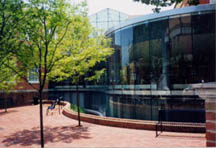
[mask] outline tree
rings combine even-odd
[[[39,95],[40,105],[39,104],[40,124],[41,147],[44,147],[43,120],[42,100],[43,98],[43,90],[48,80],[58,77],[59,79],[69,77],[73,74],[78,75],[82,75],[86,71],[83,65],[84,69],[78,66],[76,67],[76,71],[72,73],[72,69],[69,67],[80,61],[84,58],[89,58],[89,67],[93,65],[100,60],[92,60],[88,55],[89,51],[83,49],[85,45],[89,50],[91,46],[91,52],[98,50],[99,46],[97,41],[87,38],[90,33],[90,28],[86,14],[85,4],[81,2],[81,5],[76,6],[72,6],[65,0],[26,0],[24,11],[24,17],[17,36],[18,38],[19,47],[12,51],[7,50],[11,54],[13,58],[17,60],[18,64],[15,68],[8,64],[5,66],[9,68],[24,80],[35,89],[36,89]],[[34,71],[34,74],[38,75],[39,81],[39,87],[35,87],[29,83],[27,77],[27,73],[33,69],[37,69],[39,71]],[[105,50],[101,50],[101,52],[110,49],[108,48]],[[106,45],[101,45],[102,48]],[[80,52],[83,50],[84,52]],[[80,63],[84,64],[83,62]]]
[[[43,90],[45,85],[49,79],[56,71],[57,66],[59,61],[64,60],[65,57],[68,56],[68,51],[67,44],[73,40],[65,37],[74,30],[69,30],[70,26],[76,25],[77,17],[86,15],[83,9],[79,9],[83,6],[72,6],[64,0],[25,0],[25,9],[21,9],[24,11],[22,22],[22,25],[20,26],[18,34],[16,36],[19,47],[11,51],[8,48],[7,50],[17,62],[18,64],[15,68],[10,64],[5,63],[6,67],[11,69],[15,73],[28,83],[35,89],[36,89],[39,95],[40,105],[39,104],[40,112],[40,121],[41,147],[44,147],[43,121],[43,112],[42,108]],[[27,73],[33,69],[37,69],[34,74],[38,75],[39,81],[39,87],[35,87],[28,82]],[[67,66],[65,65],[61,65],[62,67]],[[77,32],[73,32],[76,34]]]
[[[19,80],[15,73],[9,68],[6,66],[5,65],[6,63],[10,65],[12,66],[10,67],[15,67],[16,65],[15,60],[11,60],[7,58],[3,58],[1,59],[0,70],[0,90],[6,93],[9,93],[11,89],[13,89],[16,85],[17,81]],[[8,99],[4,98],[5,102],[5,112],[7,112],[7,100]]]
[[[175,5],[183,1],[184,0],[134,0],[135,2],[139,2],[149,5],[153,5],[157,7],[153,9],[153,12],[159,13],[160,12],[160,8],[158,7],[165,7],[173,5],[171,4],[175,4]]]
[[[86,65],[81,67],[77,66],[75,72],[71,72],[71,70],[75,70],[68,67],[73,66],[73,64],[80,61],[84,58],[89,58],[89,68],[100,60],[93,60],[88,56],[89,52],[83,49],[85,47],[92,48],[91,52],[99,49],[98,41],[87,38],[90,33],[90,28],[86,14],[85,4],[83,3],[77,6],[72,6],[64,0],[25,0],[24,7],[21,8],[23,14],[17,16],[21,17],[21,23],[16,25],[19,29],[9,34],[16,38],[10,41],[16,43],[13,49],[5,46],[3,53],[7,53],[8,57],[6,61],[13,59],[15,60],[14,64],[4,62],[4,66],[20,77],[35,89],[36,89],[39,95],[40,104],[39,107],[40,121],[41,147],[44,147],[43,120],[42,100],[43,98],[43,90],[47,81],[57,76],[58,78],[69,77],[73,74],[80,75],[84,74]],[[34,74],[38,75],[39,81],[39,88],[32,85],[28,81],[27,75],[32,69],[36,69],[39,71],[34,71]],[[107,46],[104,44],[99,47]],[[101,50],[102,52],[107,50]]]
[[[73,41],[67,43],[68,54],[67,55],[64,60],[61,60],[56,66],[56,70],[52,75],[52,76],[55,80],[60,81],[70,78],[72,79],[72,83],[76,85],[76,93],[78,112],[78,125],[81,126],[80,120],[80,116],[79,97],[78,84],[84,79],[89,81],[96,80],[100,79],[101,75],[103,74],[105,70],[104,68],[96,70],[95,66],[101,62],[102,62],[106,61],[107,57],[111,55],[113,53],[113,49],[108,47],[110,47],[110,40],[105,38],[105,36],[103,35],[94,36],[94,38],[90,38],[90,34],[92,31],[91,25],[89,23],[87,18],[80,16],[79,16],[75,18],[77,20],[75,25],[71,25],[68,29],[72,33],[68,34],[67,34],[66,38],[70,39]],[[94,73],[86,78],[86,74],[89,72]],[[66,64],[66,67],[61,66]]]
[[[9,65],[14,69],[16,69],[16,60],[11,53],[14,50],[19,47],[20,44],[17,39],[17,35],[21,26],[22,26],[21,20],[23,19],[23,10],[24,4],[22,1],[18,0],[0,0],[0,90],[5,92],[8,93],[16,84],[17,81],[18,83],[19,78],[14,72],[14,71],[7,66],[5,65]],[[5,97],[5,111],[7,111],[7,101]]]
[[[15,48],[18,47],[18,43],[16,39],[17,39],[17,34],[19,30],[20,26],[22,26],[21,19],[22,21],[23,15],[23,9],[24,5],[22,1],[20,0],[0,0],[0,46],[1,58],[4,57],[2,54],[7,54],[7,56],[9,52],[7,51],[12,51],[14,47]]]

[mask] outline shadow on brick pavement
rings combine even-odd
[[[89,136],[88,127],[81,127],[73,126],[75,127],[66,126],[64,127],[56,127],[52,128],[48,127],[45,127],[44,130],[45,136],[44,134],[45,144],[49,142],[59,142],[70,143],[74,140],[83,139],[87,139],[92,138]],[[11,146],[19,144],[19,145],[23,146],[40,145],[40,129],[39,127],[35,127],[30,130],[24,130],[16,132],[11,135],[7,136],[7,138],[2,141],[5,145],[6,146]]]

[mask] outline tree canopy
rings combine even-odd
[[[110,40],[106,39],[103,35],[99,35],[92,38],[89,37],[92,29],[89,23],[87,18],[83,19],[80,16],[75,19],[77,19],[76,24],[70,26],[69,30],[74,30],[69,34],[65,37],[72,40],[72,42],[67,42],[67,53],[69,53],[64,59],[59,61],[59,62],[56,66],[56,71],[50,75],[52,77],[58,81],[64,80],[70,77],[72,78],[72,82],[75,84],[79,82],[81,77],[84,77],[86,73],[87,73],[93,69],[97,64],[103,61],[106,61],[106,58],[112,54],[113,50],[109,48],[110,42]],[[85,78],[90,81],[92,80],[99,79],[105,70],[104,68],[98,70],[94,69],[94,74],[89,76]],[[66,64],[66,67],[61,66]]]
[[[21,20],[23,19],[23,8],[24,4],[22,1],[18,0],[1,0],[0,3],[0,90],[7,91],[8,91],[13,88],[16,84],[17,81],[18,83],[18,78],[16,74],[11,68],[12,68],[16,70],[17,65],[16,60],[13,55],[14,50],[20,47],[20,45],[17,37],[19,33],[20,29],[19,31],[20,26],[22,26]],[[8,65],[11,67],[10,69]]]
[[[14,22],[10,21],[7,23],[2,22],[1,26],[7,26],[10,32],[5,31],[5,36],[1,37],[0,44],[4,45],[4,50],[0,49],[7,59],[3,60],[4,68],[10,68],[3,71],[5,73],[11,71],[21,78],[38,91],[40,102],[40,114],[41,136],[41,147],[44,147],[43,134],[43,113],[42,106],[43,90],[48,80],[62,80],[68,78],[72,78],[73,82],[78,83],[80,76],[84,75],[98,63],[106,60],[106,57],[112,54],[112,50],[109,46],[109,41],[103,36],[99,36],[96,38],[90,38],[91,27],[86,14],[85,3],[81,3],[80,5],[73,6],[66,0],[25,0],[25,4],[21,0],[16,0],[16,2],[20,2],[20,14],[14,10],[12,6],[8,6],[9,11],[8,12],[9,16],[8,19],[12,17],[13,13],[17,13]],[[33,73],[39,77],[39,87],[35,87],[29,82],[27,77],[29,71],[36,69]],[[91,79],[99,77],[105,69],[95,72],[95,75]],[[7,1],[13,4],[14,0],[3,0],[3,3]],[[9,37],[10,41],[6,42],[5,37]],[[2,14],[2,20],[5,18]],[[15,23],[17,19],[19,23]],[[5,62],[9,60],[9,64]]]
[[[159,7],[165,7],[173,5],[171,4],[176,4],[181,2],[184,0],[133,0],[136,2],[140,2],[148,5],[152,5],[156,6],[156,8],[152,10],[157,13],[161,10],[160,9]]]

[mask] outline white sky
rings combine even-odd
[[[93,14],[103,9],[107,8],[111,8],[125,13],[131,15],[143,15],[147,14],[152,13],[152,8],[154,8],[154,6],[146,5],[139,2],[135,2],[132,0],[86,0],[87,2],[89,11],[88,14],[89,15]],[[172,7],[161,8],[162,12],[164,10],[172,9]],[[84,0],[74,0],[77,1],[86,1]]]

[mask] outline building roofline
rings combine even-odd
[[[110,8],[106,8],[99,10],[99,11],[88,16],[89,17],[90,17],[97,14],[103,12],[101,11],[109,10],[118,12],[122,14],[124,14],[128,16],[129,16],[127,13],[120,11]]]
[[[191,13],[195,13],[204,11],[208,11],[215,10],[216,12],[216,5],[214,4],[205,4],[203,5],[193,6],[181,8],[174,9],[160,12],[161,13],[156,13],[145,15],[138,17],[130,19],[122,23],[120,23],[120,25],[113,27],[107,30],[105,34],[107,35],[117,30],[140,23],[146,21],[150,21],[156,19],[167,17],[178,15],[181,15]]]

